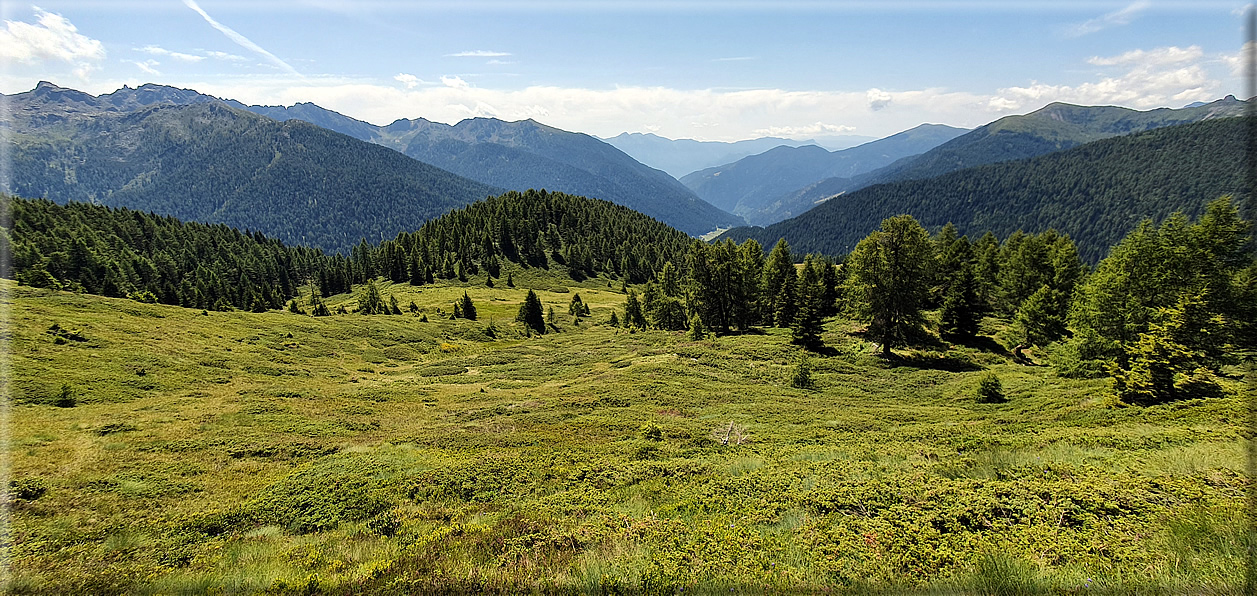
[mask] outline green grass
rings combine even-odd
[[[11,317],[11,469],[28,499],[14,500],[11,593],[401,593],[451,591],[627,593],[835,591],[855,593],[1237,593],[1243,574],[1243,395],[1135,409],[1113,406],[1104,380],[1061,379],[1049,368],[1014,365],[1002,354],[961,347],[882,361],[844,319],[827,322],[824,340],[833,351],[811,357],[813,389],[790,386],[797,355],[787,329],[691,341],[683,333],[629,332],[600,325],[625,299],[602,278],[576,284],[517,269],[516,288],[486,288],[482,279],[420,288],[382,283],[382,292],[426,315],[305,317],[284,312],[215,313],[5,285]],[[513,319],[529,286],[556,312],[556,332],[530,338]],[[975,387],[988,370],[999,376],[1007,404],[976,404]],[[454,301],[466,290],[476,303],[480,321],[448,320]],[[594,310],[579,326],[565,313],[574,291]],[[77,406],[54,406],[63,384],[72,387]],[[731,423],[745,436],[743,445],[721,443]],[[85,339],[56,343],[54,324]],[[345,294],[328,298],[330,308],[355,302]]]

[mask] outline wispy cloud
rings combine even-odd
[[[204,60],[206,56],[200,56],[184,53],[171,51],[154,45],[150,45],[143,47],[134,49],[137,51],[154,55],[165,56],[175,59],[188,62],[198,62]]]
[[[1150,7],[1151,3],[1147,0],[1138,0],[1123,8],[1089,20],[1071,25],[1065,29],[1066,37],[1079,37],[1098,32],[1109,28],[1128,24],[1140,13]]]
[[[447,57],[503,57],[513,55],[510,53],[485,50],[471,50],[444,55]]]
[[[162,73],[155,69],[160,63],[152,59],[143,61],[127,60],[124,61],[135,65],[141,70],[149,75],[158,76]]]
[[[101,42],[81,34],[69,20],[59,14],[51,13],[34,6],[36,22],[4,21],[5,28],[0,30],[0,60],[11,60],[34,65],[45,60],[57,60],[73,64],[75,74],[84,79],[95,67],[95,63],[105,58],[106,52]]]
[[[413,74],[399,73],[392,78],[400,82],[408,89],[412,89],[421,84],[426,83]]]
[[[1088,59],[1088,63],[1100,66],[1136,65],[1155,66],[1162,66],[1198,60],[1203,56],[1203,51],[1200,46],[1193,45],[1186,48],[1181,48],[1174,46],[1153,49],[1147,51],[1140,49],[1132,50],[1116,56],[1108,57],[1093,57]]]
[[[239,62],[247,61],[248,59],[242,56],[220,51],[206,51],[205,55],[211,58],[228,61]]]
[[[290,74],[300,76],[299,72],[281,59],[232,29],[218,22],[209,15],[193,0],[183,0],[184,4],[196,12],[210,25],[239,45],[261,56]]]
[[[510,65],[515,64],[515,61],[504,61],[495,59],[491,59],[485,62],[488,65]]]
[[[849,133],[856,130],[854,126],[829,124],[821,122],[817,122],[809,125],[797,126],[776,126],[757,129],[752,132],[757,135],[766,136],[794,138],[817,135],[829,135]]]

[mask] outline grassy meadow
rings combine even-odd
[[[809,356],[813,387],[792,387],[800,356],[786,328],[693,341],[681,332],[629,332],[606,325],[613,309],[624,313],[619,284],[599,277],[578,284],[515,269],[515,288],[482,284],[380,285],[383,296],[418,305],[421,315],[308,317],[287,312],[211,312],[5,284],[11,403],[8,448],[12,492],[9,593],[246,594],[390,594],[447,592],[703,593],[1222,594],[1241,592],[1245,560],[1244,381],[1234,370],[1228,397],[1125,408],[1111,397],[1107,380],[1062,379],[1051,367],[1016,365],[1000,340],[1003,323],[988,318],[985,338],[970,346],[938,344],[883,361],[847,319],[826,321],[823,351]],[[528,337],[514,317],[529,287],[557,314],[550,334]],[[999,376],[1008,403],[976,403],[978,381],[991,371]],[[454,301],[468,291],[480,320],[449,320]],[[567,305],[576,291],[593,312],[574,322]],[[355,300],[343,294],[326,300],[332,309]]]

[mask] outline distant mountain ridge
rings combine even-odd
[[[222,223],[241,229],[259,231],[290,244],[300,244],[344,252],[364,238],[376,241],[418,228],[424,222],[454,208],[500,193],[503,189],[470,180],[388,149],[300,121],[281,122],[173,89],[127,89],[97,97],[43,83],[33,91],[6,97],[12,109],[2,124],[11,130],[12,192],[18,196],[126,207],[206,223]]]
[[[744,217],[752,224],[767,224],[799,214],[808,207],[780,202],[782,195],[827,178],[840,177],[847,178],[885,166],[903,157],[921,153],[969,131],[964,129],[934,124],[924,124],[888,137],[843,150],[831,152],[816,146],[780,147],[727,164],[694,172],[680,180],[698,195],[718,207]]]
[[[529,120],[512,122],[477,117],[450,126],[421,119],[402,119],[385,126],[376,126],[310,103],[299,103],[292,106],[249,106],[234,100],[224,100],[189,90],[148,83],[134,89],[128,87],[100,96],[105,104],[89,108],[95,113],[122,111],[144,106],[220,102],[279,121],[300,120],[364,141],[382,145],[464,177],[502,189],[523,190],[537,188],[608,200],[635,209],[692,235],[743,224],[743,220],[706,203],[665,173],[643,165],[614,147],[588,135],[560,130]],[[32,93],[40,93],[40,88],[52,88],[89,98],[93,96],[42,82]]]
[[[701,141],[690,139],[670,139],[650,133],[626,133],[602,139],[644,164],[663,170],[678,179],[699,170],[724,164],[780,146],[792,146],[816,145],[832,149],[843,149],[875,140],[871,137],[848,135],[826,138],[824,142],[815,139],[802,141],[772,137],[750,139],[733,142]]]
[[[762,228],[734,228],[720,236],[740,241],[750,237],[769,247],[784,237],[796,251],[838,255],[847,253],[885,218],[910,213],[928,228],[937,229],[950,221],[971,238],[990,231],[1003,238],[1019,229],[1032,233],[1052,228],[1072,236],[1083,259],[1094,263],[1144,218],[1159,220],[1178,210],[1189,216],[1199,215],[1207,202],[1226,194],[1245,197],[1244,160],[1247,131],[1244,118],[1211,118],[1199,122],[1163,127],[1130,135],[1116,136],[1037,157],[978,166],[933,177],[873,185],[832,198],[800,216]]]

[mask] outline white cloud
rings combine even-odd
[[[1123,8],[1094,19],[1072,25],[1067,28],[1064,34],[1068,37],[1079,37],[1104,30],[1109,28],[1128,24],[1140,13],[1149,8],[1151,3],[1147,0],[1138,0]]]
[[[442,76],[440,79],[442,84],[448,87],[456,89],[467,89],[470,87],[469,83],[457,76]]]
[[[1247,76],[1247,72],[1248,64],[1253,60],[1257,59],[1253,52],[1257,49],[1257,44],[1251,41],[1245,43],[1241,50],[1233,54],[1223,54],[1219,56],[1220,61],[1226,66],[1231,76],[1237,78],[1242,78]]]
[[[165,56],[175,59],[188,62],[198,62],[204,60],[205,56],[200,56],[171,51],[154,45],[150,45],[140,48],[136,48],[137,51],[154,55]]]
[[[792,138],[796,138],[820,135],[828,135],[848,133],[856,130],[853,126],[828,124],[821,122],[817,122],[809,125],[799,126],[775,126],[753,130],[754,135]]]
[[[392,78],[402,83],[407,89],[411,89],[425,82],[414,75],[405,73],[400,73]]]
[[[291,74],[301,76],[298,72],[291,66],[276,56],[237,32],[215,20],[207,13],[193,0],[183,0],[184,4],[196,12],[211,26],[239,45],[260,55],[268,61]]]
[[[1132,50],[1116,56],[1108,57],[1093,57],[1088,59],[1088,63],[1101,66],[1136,65],[1151,67],[1176,64],[1198,60],[1204,55],[1200,46],[1193,45],[1186,48],[1171,46],[1146,51],[1141,49]]]
[[[465,51],[444,55],[448,57],[503,57],[513,55],[510,53],[485,50],[473,50],[469,51]]]
[[[205,55],[212,58],[229,61],[238,62],[248,61],[248,59],[242,56],[232,54],[220,51],[206,51]]]
[[[886,107],[892,102],[893,98],[891,94],[876,88],[868,90],[866,94],[868,106],[868,108],[874,111],[878,111]]]
[[[516,63],[513,61],[505,61],[494,59],[486,61],[486,65],[509,65]]]
[[[1130,67],[1125,73],[1077,85],[1054,85],[1032,82],[1029,86],[1002,88],[992,101],[992,105],[1004,110],[1032,109],[1053,101],[1090,105],[1119,105],[1141,109],[1147,109],[1180,104],[1184,101],[1204,101],[1212,98],[1220,85],[1219,81],[1211,79],[1198,60],[1190,63],[1160,60],[1167,52],[1155,50],[1142,54],[1146,59],[1141,62],[1113,62]]]
[[[69,20],[58,14],[48,12],[34,6],[36,22],[5,21],[5,28],[0,31],[0,60],[9,60],[29,64],[37,64],[47,60],[63,61],[72,64],[74,73],[81,79],[85,79],[95,67],[94,63],[105,58],[106,52],[101,42],[81,34]]]
[[[150,59],[143,61],[137,61],[131,60],[123,61],[136,65],[139,69],[148,74],[156,76],[162,74],[154,68],[161,63],[151,59]]]

